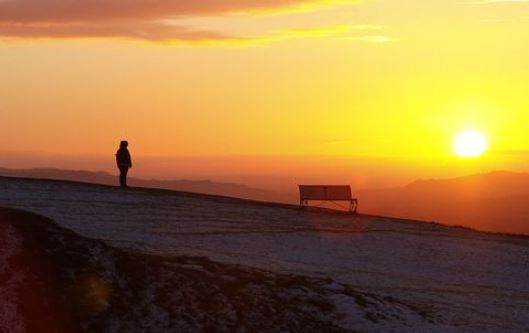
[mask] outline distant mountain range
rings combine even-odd
[[[360,208],[363,213],[438,222],[451,225],[459,225],[486,231],[529,234],[529,173],[501,172],[489,173],[451,179],[437,180],[420,180],[400,188],[376,190],[365,190],[357,192],[360,202]]]
[[[165,189],[190,192],[236,197],[240,198],[264,201],[282,201],[286,200],[284,195],[272,191],[255,188],[240,184],[232,183],[216,182],[209,180],[162,180],[133,178],[129,178],[129,185],[135,187],[144,187]],[[50,168],[20,169],[12,169],[0,168],[0,176],[17,177],[49,179],[73,181],[83,182],[107,185],[118,185],[117,176],[111,174],[106,172],[100,172],[69,170]]]

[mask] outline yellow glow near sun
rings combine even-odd
[[[486,136],[482,132],[475,130],[466,130],[459,133],[456,137],[454,141],[454,153],[460,157],[469,158],[476,157],[480,156],[487,151],[488,147],[488,141]]]

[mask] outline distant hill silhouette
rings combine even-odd
[[[460,225],[486,231],[529,234],[529,174],[509,172],[492,172],[492,173],[442,180],[420,180],[400,188],[376,190],[365,190],[356,192],[360,199],[360,208],[363,213],[422,220],[433,221],[451,225]]]
[[[129,178],[129,185],[135,187],[144,187],[165,189],[235,197],[247,199],[266,201],[285,201],[284,195],[271,191],[249,187],[245,185],[233,183],[216,182],[208,180],[165,180]],[[13,169],[0,168],[0,176],[17,177],[49,179],[75,181],[108,185],[118,185],[118,180],[116,176],[106,172],[99,172],[57,169],[53,168]]]

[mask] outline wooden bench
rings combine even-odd
[[[349,207],[340,206],[343,208],[348,208],[350,212],[357,213],[358,199],[352,197],[351,187],[348,185],[299,185],[300,197],[300,207],[309,207],[309,201],[329,201],[334,202],[341,201],[345,201],[349,203]]]

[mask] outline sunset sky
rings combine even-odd
[[[494,170],[529,171],[529,0],[366,0],[362,1],[244,0],[185,1],[181,0],[96,0],[76,1],[54,0],[0,0],[0,167],[55,166],[113,171],[113,154],[121,138],[131,141],[131,151],[141,161],[135,174],[148,177],[216,177],[237,181],[237,175],[248,177],[281,176],[293,181],[322,180],[326,172],[334,173],[332,180],[368,186],[386,184],[368,179],[384,179],[391,185],[421,177],[439,177]],[[454,155],[453,142],[457,134],[467,129],[480,131],[488,138],[489,150],[482,156],[470,159]]]

